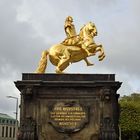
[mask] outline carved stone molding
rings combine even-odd
[[[103,118],[101,121],[100,128],[100,133],[99,140],[117,140],[117,135],[115,131],[114,124],[111,118],[109,117],[105,117],[107,118]]]
[[[20,126],[20,133],[19,131],[20,134],[18,138],[18,140],[38,140],[37,136],[36,123],[30,116],[28,119],[27,117],[24,121],[23,119]]]

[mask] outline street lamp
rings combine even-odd
[[[13,96],[7,96],[7,98],[11,98],[16,100],[16,113],[15,111],[16,117],[15,130],[15,140],[16,140],[17,134],[18,122],[18,98]]]

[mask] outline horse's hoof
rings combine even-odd
[[[88,62],[87,66],[93,66],[95,64],[89,63]]]
[[[105,57],[105,55],[104,55],[98,59],[100,60],[98,61],[102,61]]]
[[[58,74],[63,74],[63,72],[61,70],[57,69],[54,71]]]

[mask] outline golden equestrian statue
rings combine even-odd
[[[68,16],[65,21],[65,25],[64,27],[67,38],[62,42],[53,46],[48,50],[43,51],[42,54],[41,59],[39,63],[38,67],[35,72],[38,73],[45,73],[46,68],[47,64],[47,57],[49,57],[50,62],[54,65],[56,66],[56,73],[63,73],[63,72],[69,65],[71,63],[77,62],[83,60],[86,62],[87,66],[89,66],[94,65],[88,61],[86,57],[93,56],[98,52],[99,52],[98,57],[99,61],[102,61],[105,57],[104,51],[102,45],[98,45],[93,41],[94,36],[97,36],[97,31],[96,27],[94,23],[90,22],[85,25],[80,29],[80,32],[77,36],[76,32],[75,27],[73,24],[73,18],[70,16]]]

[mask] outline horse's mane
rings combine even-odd
[[[95,28],[94,27],[96,28],[94,24],[95,23],[90,22],[88,23],[81,28],[79,34],[80,37],[83,38],[84,38],[86,34],[87,36],[90,32],[89,31],[90,26],[91,27]]]
[[[83,32],[86,26],[85,24],[80,30],[79,35],[81,37],[83,37]]]

